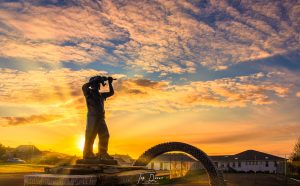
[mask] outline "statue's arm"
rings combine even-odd
[[[91,84],[90,83],[86,83],[82,86],[82,90],[85,96],[87,96],[89,93],[89,88]]]
[[[102,93],[102,95],[105,99],[114,95],[114,89],[112,83],[113,79],[112,81],[112,77],[110,81],[110,79],[108,79],[109,88],[109,92],[106,92]]]
[[[109,92],[107,94],[109,95],[106,97],[109,97],[113,95],[114,95],[114,89],[112,85],[112,82],[110,82],[109,85]]]

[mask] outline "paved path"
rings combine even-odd
[[[270,174],[224,174],[224,177],[227,183],[227,186],[300,186],[300,183],[296,181],[289,178],[287,180],[282,176],[281,176]],[[167,185],[170,186],[209,186],[209,182],[208,180],[204,178],[199,176],[199,180],[201,180],[199,183],[198,178],[194,178],[186,182],[173,184]]]
[[[227,180],[227,185],[230,186],[241,186],[239,185],[246,186],[293,186],[300,186],[300,183],[297,183],[297,182],[290,179],[289,178],[285,179],[284,176],[269,174],[224,174],[225,180]]]
[[[224,174],[224,176],[228,186],[300,186],[300,183],[291,179],[288,179],[286,184],[284,177],[270,174]],[[23,186],[23,176],[29,173],[20,173],[16,174],[0,174],[0,186]],[[207,176],[202,176],[201,178],[199,177],[201,181],[200,182],[196,179],[191,180],[189,184],[185,182],[184,183],[170,184],[173,186],[209,186],[207,178],[204,178]]]
[[[24,173],[19,173],[17,174],[0,174],[0,186],[23,186],[24,184],[24,180],[23,182],[24,177]],[[27,172],[26,174],[28,174]]]

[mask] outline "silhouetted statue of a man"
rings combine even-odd
[[[114,90],[112,84],[114,79],[111,77],[106,77],[96,76],[90,78],[89,82],[83,85],[82,88],[85,97],[88,110],[87,117],[87,122],[85,136],[85,142],[83,154],[83,159],[97,158],[93,153],[93,144],[95,139],[97,135],[99,136],[98,153],[98,158],[103,159],[113,159],[107,152],[108,149],[109,135],[108,129],[105,121],[105,117],[104,102],[106,99],[114,94]],[[109,88],[109,92],[100,93],[100,84],[105,85],[104,81],[108,80]]]

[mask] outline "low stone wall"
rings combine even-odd
[[[24,186],[102,186],[133,185],[137,185],[139,184],[144,185],[156,183],[155,176],[156,172],[152,170],[125,170],[123,171],[109,174],[101,173],[86,175],[73,175],[51,174],[36,174],[28,175],[24,176]]]
[[[98,177],[97,175],[66,175],[48,174],[34,174],[30,175],[25,175],[24,178],[24,186],[78,186],[96,186]]]

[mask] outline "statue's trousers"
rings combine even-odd
[[[85,135],[85,140],[84,153],[84,157],[91,156],[93,151],[93,144],[95,139],[98,134],[99,137],[99,141],[98,150],[99,154],[102,154],[107,153],[109,137],[109,134],[107,126],[104,117],[96,115],[89,115],[88,113],[87,118],[87,123]]]

